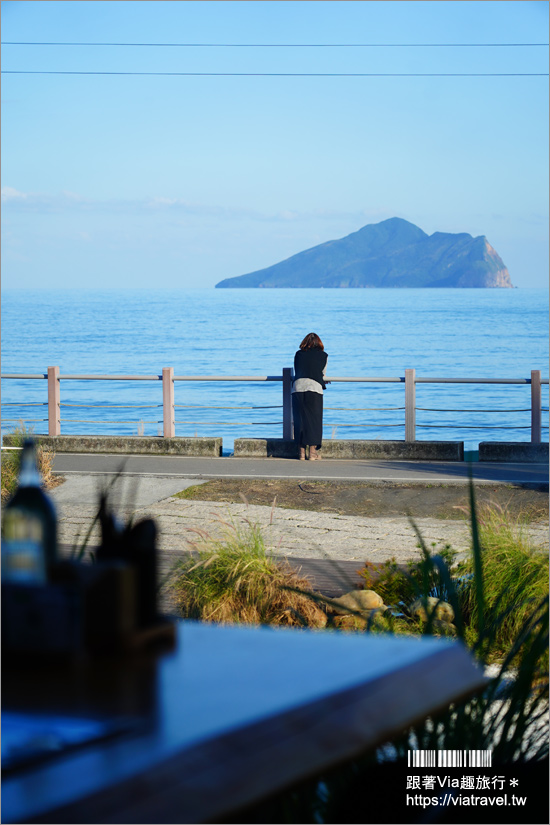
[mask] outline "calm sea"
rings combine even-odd
[[[412,289],[396,290],[231,290],[197,289],[193,290],[76,290],[4,291],[2,302],[2,373],[45,373],[48,366],[58,365],[62,374],[160,375],[163,367],[173,367],[175,375],[278,375],[293,364],[293,355],[305,333],[317,331],[329,352],[328,376],[402,377],[406,368],[416,368],[417,377],[474,378],[528,378],[533,368],[548,378],[548,291],[535,289],[491,290]],[[480,440],[530,440],[530,386],[420,384],[417,388],[417,439],[422,440],[464,440],[467,449],[475,449]],[[282,437],[281,383],[233,383],[175,382],[176,435],[221,435],[228,450],[237,436]],[[62,434],[158,434],[162,433],[161,381],[61,381]],[[404,439],[404,387],[396,384],[332,383],[325,394],[325,438]],[[47,432],[46,381],[2,380],[2,432],[26,419],[37,433]],[[543,412],[543,439],[548,439],[548,412]],[[543,386],[543,407],[548,410],[548,386]]]

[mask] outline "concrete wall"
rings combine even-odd
[[[222,437],[181,437],[165,438],[161,437],[75,436],[36,436],[36,442],[49,447],[57,453],[95,453],[196,456],[217,457],[222,456]],[[330,439],[323,442],[322,454],[325,459],[464,461],[464,443],[460,442],[359,440]],[[479,461],[503,462],[549,463],[549,443],[533,444],[526,442],[480,442],[479,447]],[[295,442],[281,439],[235,438],[234,456],[239,457],[264,457],[297,458],[297,448]],[[5,434],[3,444],[10,447],[13,443],[13,437]]]
[[[222,453],[222,437],[180,437],[166,438],[162,437],[74,436],[61,436],[35,436],[37,443],[49,447],[57,453],[97,453],[196,456],[219,457]],[[10,446],[13,442],[12,437],[5,435],[3,439],[4,446]]]
[[[322,457],[328,459],[419,460],[446,461],[464,461],[464,442],[442,442],[418,441],[414,442],[396,441],[340,440],[324,440],[322,448]],[[295,442],[278,439],[264,439],[242,438],[235,440],[234,453],[235,457],[266,457],[297,458],[297,447]]]
[[[479,447],[479,461],[496,462],[549,463],[549,443],[534,444],[527,442],[480,442]]]

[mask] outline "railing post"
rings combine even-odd
[[[536,444],[541,444],[541,370],[533,370],[531,373],[531,443]]]
[[[60,435],[60,391],[59,370],[58,366],[47,367],[48,395],[48,436],[56,436]]]
[[[173,368],[162,368],[162,374],[163,396],[163,434],[165,438],[175,437],[175,420],[174,397],[174,375]]]
[[[415,373],[415,369],[405,369],[405,442],[414,442],[416,439],[415,435],[416,417],[416,396]]]
[[[293,368],[283,368],[282,374],[283,382],[283,441],[292,441],[294,437],[293,428],[292,405],[292,388]]]

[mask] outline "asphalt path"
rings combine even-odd
[[[198,457],[56,453],[53,465],[54,472],[62,474],[110,475],[119,472],[127,476],[164,477],[204,480],[214,478],[242,478],[338,480],[407,483],[450,483],[467,484],[471,473],[476,484],[485,483],[491,484],[548,485],[549,471],[547,464],[474,462],[383,461],[367,460],[324,460],[309,463],[291,459],[222,457],[218,458]]]

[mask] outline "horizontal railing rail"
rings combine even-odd
[[[528,385],[532,383],[531,379],[526,378],[516,379],[425,377],[415,376],[415,383],[440,383],[459,384],[463,383],[478,384],[505,384]],[[172,381],[207,381],[230,382],[234,381],[249,382],[262,382],[269,381],[280,382],[284,379],[281,375],[269,376],[178,376],[174,375]],[[162,381],[163,375],[106,375],[88,374],[84,375],[60,374],[56,377],[60,380],[106,380],[129,381],[143,380]],[[405,383],[405,377],[344,377],[329,376],[325,379],[329,383],[362,383]],[[1,373],[0,379],[35,379],[48,380],[48,373],[28,374],[19,373],[15,374]],[[540,378],[541,385],[549,384],[549,379]]]
[[[508,379],[468,378],[416,377],[415,384],[421,383],[476,384],[527,385],[531,384],[531,379]],[[173,376],[173,381],[243,382],[264,382],[268,381],[279,382],[283,380],[282,376]],[[135,381],[139,380],[148,381],[162,381],[162,375],[65,375],[59,374],[58,380],[98,380]],[[327,376],[326,381],[330,383],[405,383],[405,377],[345,377]],[[48,375],[43,373],[38,374],[1,374],[1,379],[37,379],[48,380]],[[540,378],[540,384],[549,384],[549,379]]]
[[[48,435],[60,435],[62,420],[77,423],[99,423],[93,420],[61,419],[61,408],[102,409],[162,409],[162,420],[140,421],[140,424],[163,424],[163,437],[174,437],[176,424],[211,426],[246,426],[283,425],[283,439],[292,440],[293,429],[291,395],[293,376],[292,368],[284,368],[281,375],[243,376],[202,375],[180,376],[174,375],[173,368],[164,368],[161,374],[142,375],[60,374],[58,367],[48,367],[47,373],[1,373],[1,379],[34,380],[47,380],[48,400],[44,402],[3,402],[2,407],[47,407],[48,418],[24,419],[25,423],[48,422]],[[484,430],[531,429],[531,443],[540,443],[542,430],[549,428],[542,425],[541,415],[548,410],[541,405],[541,386],[549,383],[549,378],[542,378],[539,370],[533,370],[530,378],[485,378],[419,377],[414,369],[407,369],[404,376],[330,376],[325,380],[332,383],[396,383],[405,385],[405,406],[365,407],[325,407],[326,411],[404,412],[404,422],[393,423],[325,424],[328,428],[349,427],[356,428],[405,427],[405,441],[416,441],[416,428],[431,429],[442,429],[446,428]],[[531,385],[531,406],[511,409],[464,409],[416,406],[416,386],[419,384]],[[174,398],[174,382],[282,382],[282,404],[270,405],[210,405],[176,404]],[[60,381],[145,381],[162,382],[162,404],[69,404],[60,400]],[[475,413],[499,413],[531,412],[530,425],[422,424],[416,422],[416,411],[444,413],[462,412]],[[255,422],[176,421],[175,409],[197,410],[202,409],[238,411],[268,409],[282,409],[284,420]],[[115,421],[107,424],[135,424],[136,422]],[[22,420],[3,418],[7,422]]]

